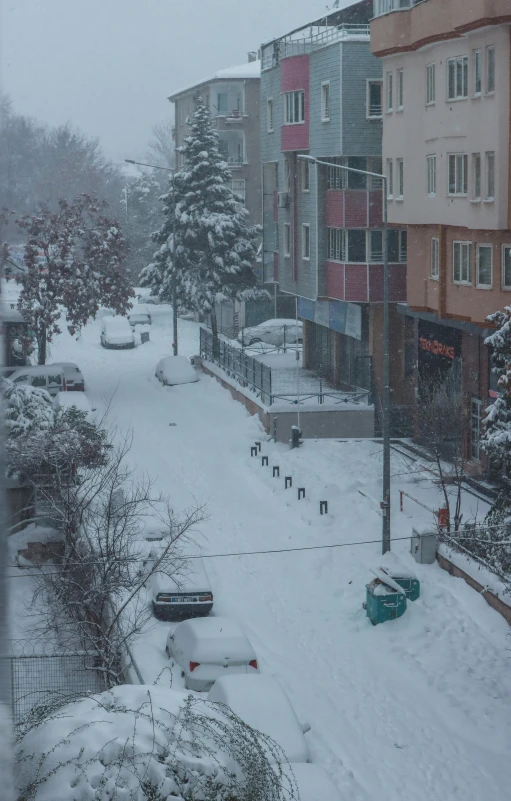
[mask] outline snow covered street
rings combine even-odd
[[[417,566],[409,554],[409,540],[394,542],[391,554],[382,558],[380,543],[312,551],[205,559],[215,598],[214,613],[234,617],[243,626],[257,653],[262,671],[275,675],[287,691],[300,719],[312,724],[308,737],[314,761],[324,766],[349,801],[502,801],[509,793],[509,742],[511,714],[510,639],[506,622],[463,582],[434,566]],[[77,342],[66,333],[53,343],[48,361],[75,361],[82,370],[91,404],[101,411],[110,399],[110,418],[121,434],[133,428],[132,464],[155,479],[155,487],[170,494],[177,512],[199,501],[207,504],[208,519],[201,527],[205,555],[359,542],[380,539],[381,445],[371,441],[307,441],[297,452],[269,442],[259,423],[213,379],[203,375],[198,383],[164,388],[153,375],[157,361],[171,352],[172,313],[168,306],[154,306],[151,342],[127,351],[104,350],[99,343],[100,321],[87,325]],[[416,573],[421,582],[421,596],[400,619],[373,628],[362,607],[371,571],[382,565]],[[404,514],[399,512],[399,488],[418,494],[404,460],[393,455],[392,533],[397,538],[410,536],[412,526],[432,523],[427,511],[407,504]],[[164,649],[169,623],[154,621],[136,646],[135,655],[146,683],[153,683],[168,663]],[[180,353],[190,357],[198,351],[198,325],[179,320]],[[269,467],[249,455],[254,440],[262,440]],[[329,516],[319,517],[319,500],[329,500]],[[293,475],[293,489],[284,491],[284,475]],[[306,487],[306,499],[298,501],[296,487]],[[271,465],[280,465],[280,478],[272,478]],[[429,490],[429,504],[439,506],[433,490]],[[474,512],[478,501],[468,497],[466,504]],[[159,678],[160,687],[168,681],[168,671]]]

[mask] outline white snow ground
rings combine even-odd
[[[392,554],[382,559],[379,544],[295,553],[205,559],[215,595],[215,614],[231,615],[241,623],[255,647],[262,670],[276,676],[284,685],[300,719],[309,721],[313,729],[308,735],[314,761],[324,765],[349,801],[500,801],[509,795],[509,742],[511,714],[510,642],[506,622],[463,582],[432,566],[418,566],[410,559],[407,541],[394,543]],[[87,326],[78,342],[64,333],[52,347],[51,360],[73,360],[82,368],[92,405],[99,408],[114,393],[111,416],[120,429],[133,426],[132,463],[153,476],[160,490],[170,493],[177,510],[207,500],[210,519],[202,525],[206,554],[284,548],[379,539],[382,530],[379,512],[381,461],[380,445],[366,441],[307,441],[298,452],[267,442],[259,423],[214,380],[203,375],[197,384],[165,388],[153,377],[157,360],[171,352],[171,310],[163,305],[152,309],[151,342],[130,351],[105,351],[99,345],[99,322]],[[421,580],[422,594],[401,619],[373,628],[362,609],[366,583],[380,564],[414,571]],[[432,523],[429,513],[405,499],[405,514],[399,513],[399,488],[436,507],[435,491],[415,486],[404,462],[394,457],[392,536],[409,536],[412,526]],[[151,684],[168,664],[163,648],[169,624],[155,622],[142,636],[134,652],[146,682]],[[190,356],[198,351],[198,329],[195,323],[180,321],[180,352]],[[250,445],[260,439],[271,468],[250,457]],[[329,516],[319,517],[318,500],[329,499]],[[306,486],[307,499],[297,502],[296,487]],[[284,491],[284,475],[293,475],[293,489]],[[468,497],[465,512],[476,511],[477,501]],[[281,478],[272,478],[271,464],[280,464]],[[158,684],[169,681],[166,670]]]

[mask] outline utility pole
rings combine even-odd
[[[383,435],[383,469],[381,509],[382,513],[382,554],[390,551],[391,542],[390,501],[390,363],[390,322],[389,289],[388,240],[388,192],[386,175],[348,167],[344,165],[332,164],[307,155],[299,154],[298,158],[323,166],[363,175],[380,179],[382,183],[383,203],[383,253],[384,275],[384,344],[383,377],[384,388],[383,395],[382,423]]]
[[[174,356],[178,356],[178,327],[177,304],[177,279],[175,255],[175,239],[176,227],[175,218],[176,214],[175,181],[174,183],[175,169],[147,163],[143,163],[130,159],[125,159],[126,163],[158,169],[172,173],[172,202],[173,210],[172,233],[172,251],[173,267],[172,290],[173,328],[173,338],[172,347]]]

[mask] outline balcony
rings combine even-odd
[[[370,26],[366,24],[352,24],[330,25],[326,22],[316,22],[262,46],[262,57],[261,70],[265,71],[277,66],[283,59],[298,55],[305,55],[338,41],[346,41],[352,39],[369,41]]]
[[[407,10],[414,6],[427,1],[428,0],[374,0],[374,18],[396,11]]]

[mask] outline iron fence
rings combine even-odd
[[[203,359],[218,364],[230,376],[236,379],[242,386],[250,389],[257,394],[265,405],[272,405],[271,368],[245,353],[243,349],[232,346],[220,337],[215,341],[211,332],[204,328],[200,329],[200,354]]]

